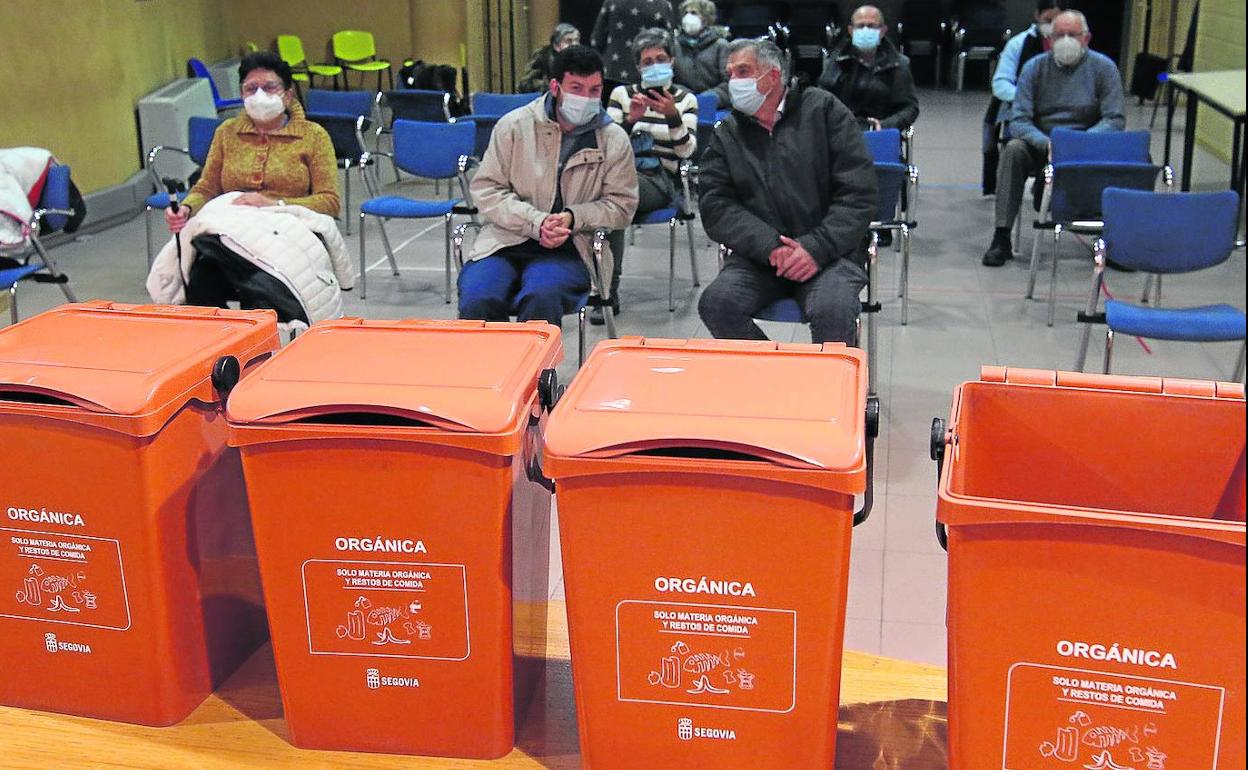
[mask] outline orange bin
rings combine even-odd
[[[839,344],[814,345],[704,340],[627,339],[599,344],[553,414],[546,435],[545,468],[556,480],[574,682],[583,760],[587,768],[830,768],[834,757],[852,525],[868,516],[872,445],[879,408],[868,396],[865,353]],[[862,511],[855,517],[854,500],[857,493],[869,495]]]
[[[941,462],[937,528],[947,531],[950,767],[964,770],[1051,770],[1057,768],[1197,770],[1243,770],[1245,761],[1245,399],[1239,384],[985,367],[980,381],[964,383],[956,392],[947,432],[939,419],[933,429],[934,456]]]
[[[228,448],[222,400],[244,365],[268,356],[280,344],[272,312],[242,312],[186,307],[145,307],[95,302],[61,307],[0,331],[0,441],[7,458],[0,466],[0,487],[5,513],[0,526],[0,704],[158,726],[173,724],[187,715],[266,638],[266,627],[238,453]]]
[[[553,389],[552,368],[563,356],[558,329],[547,324],[345,320],[316,324],[234,390],[228,406],[232,444],[240,447],[251,505],[281,693],[292,744],[312,748],[483,758],[503,757],[514,744],[514,723],[542,670],[548,577],[550,492],[533,480],[540,427]]]

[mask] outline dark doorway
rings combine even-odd
[[[1131,5],[1127,0],[1083,0],[1071,4],[1085,14],[1093,33],[1091,48],[1108,56],[1121,66],[1122,60],[1124,35],[1129,28]]]

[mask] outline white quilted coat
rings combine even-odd
[[[170,239],[156,257],[146,282],[147,289],[153,301],[162,304],[181,304],[185,302],[184,281],[197,255],[191,242],[197,235],[212,234],[220,236],[223,244],[256,266],[283,282],[300,302],[310,323],[343,316],[341,291],[353,288],[357,274],[334,218],[296,205],[259,208],[232,204],[232,200],[242,193],[227,193],[211,200],[191,218],[180,234],[181,262],[179,266],[174,239]]]
[[[32,208],[27,196],[54,160],[50,152],[41,148],[19,147],[0,149],[0,253],[7,249],[24,248],[29,235],[27,224],[32,214]]]

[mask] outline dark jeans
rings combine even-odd
[[[856,323],[861,306],[859,295],[868,279],[865,267],[845,259],[838,259],[804,284],[778,277],[773,269],[750,262],[742,258],[730,257],[717,277],[702,293],[698,307],[700,317],[715,338],[766,340],[766,336],[753,319],[754,315],[777,300],[789,297],[796,299],[810,323],[812,341],[855,343]]]
[[[237,301],[243,310],[273,309],[281,322],[299,321],[309,323],[301,303],[285,284],[223,245],[217,235],[200,235],[191,240],[198,255],[191,267],[185,289],[187,305],[227,308],[230,301]]]
[[[589,292],[590,278],[585,266],[575,248],[549,250],[532,242],[500,251],[488,257],[468,262],[461,271],[458,282],[460,318],[493,321],[508,321],[513,312],[519,321],[543,320],[560,327],[562,317],[577,310],[581,299]]]
[[[1042,170],[1047,159],[1047,152],[1036,147],[1021,139],[1011,139],[1005,146],[1000,156],[997,177],[995,211],[995,227],[1000,228],[1011,228],[1020,212],[1027,177],[1038,175]],[[1041,182],[1038,178],[1037,182],[1038,190]]]

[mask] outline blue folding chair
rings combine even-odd
[[[27,222],[22,223],[27,239],[26,248],[17,252],[17,256],[5,259],[6,264],[11,262],[14,266],[0,269],[0,289],[8,290],[11,322],[16,323],[19,319],[17,296],[18,284],[26,280],[42,283],[58,283],[69,302],[76,302],[77,298],[68,284],[68,276],[61,272],[56,262],[41,241],[40,236],[61,230],[75,213],[71,208],[70,195],[71,170],[69,166],[57,164],[49,169],[37,207]],[[38,257],[39,263],[32,263],[33,257]]]
[[[155,191],[145,199],[145,223],[147,260],[149,269],[153,258],[152,249],[152,228],[150,212],[154,210],[163,210],[169,207],[170,199],[162,177],[157,167],[159,156],[163,153],[176,153],[187,157],[201,169],[205,163],[217,128],[225,119],[196,116],[188,119],[188,145],[184,148],[161,145],[152,148],[147,155],[147,168],[155,187]],[[176,180],[181,188],[175,198],[180,202],[187,196],[187,180]]]
[[[397,168],[420,177],[438,180],[459,179],[463,200],[419,200],[397,195],[379,196],[369,175],[364,174],[365,183],[373,197],[363,202],[360,208],[360,291],[362,299],[366,299],[367,269],[365,242],[365,216],[377,217],[384,247],[393,273],[397,277],[400,273],[384,224],[388,219],[422,219],[442,217],[445,223],[445,302],[451,302],[452,271],[451,256],[452,221],[454,214],[476,216],[468,187],[467,170],[475,161],[472,155],[477,128],[472,122],[434,123],[399,119],[393,125],[394,153],[365,152],[361,160],[366,166],[374,155],[388,156]]]
[[[354,117],[363,116],[371,119],[375,102],[374,95],[368,91],[342,91],[323,89],[309,89],[304,98],[305,113],[340,115]]]
[[[376,131],[377,139],[376,147],[380,148],[381,134],[392,132],[394,122],[398,120],[439,123],[452,121],[450,93],[444,91],[415,89],[400,89],[376,93],[376,102],[380,117],[383,106],[389,113],[388,121],[379,120]],[[395,182],[400,181],[399,168],[394,166]],[[438,189],[435,182],[435,191]]]
[[[573,311],[578,317],[578,366],[584,362],[587,351],[587,316],[589,307],[599,307],[604,311],[608,338],[615,339],[617,336],[612,306],[608,294],[610,279],[610,274],[605,268],[603,250],[609,234],[607,230],[600,228],[595,231],[592,243],[594,269],[590,271],[591,284],[590,291],[580,296]],[[464,265],[463,245],[467,229],[474,223],[462,223],[454,228],[452,238],[453,255],[458,270],[462,270]]]
[[[706,91],[696,95],[698,111],[698,119],[696,132],[697,146],[692,160],[695,165],[701,157],[709,143],[714,127],[731,111],[719,109],[719,102],[718,97],[713,91]]]
[[[470,95],[470,108],[473,115],[499,117],[516,109],[526,106],[542,96],[541,94],[529,93],[511,94],[484,92],[476,92]]]
[[[875,316],[881,309],[881,305],[876,299],[876,267],[878,252],[878,236],[873,232],[868,245],[866,266],[868,277],[866,288],[867,295],[865,300],[861,302],[860,313],[867,317],[868,390],[869,396],[877,393],[876,378],[877,325]],[[785,298],[776,301],[756,312],[751,316],[756,320],[780,323],[800,324],[807,325],[809,321],[800,305],[795,298]],[[726,258],[732,251],[725,245],[719,244],[719,266],[721,271]],[[861,345],[862,331],[862,322],[861,317],[857,321],[856,342]]]
[[[875,232],[893,232],[901,255],[898,285],[898,295],[902,300],[901,325],[908,325],[908,285],[912,232],[917,226],[916,214],[918,190],[918,167],[901,162],[904,152],[902,132],[897,129],[864,132],[863,139],[874,162],[879,190],[879,209],[869,228]]]
[[[688,244],[692,284],[695,288],[701,286],[696,261],[695,236],[692,223],[696,218],[691,202],[692,198],[689,180],[693,170],[692,165],[687,161],[680,163],[679,172],[683,192],[673,201],[673,205],[639,215],[633,221],[633,227],[664,224],[669,226],[669,312],[675,311],[674,290],[676,253],[676,231],[679,224],[685,224]]]
[[[223,99],[213,78],[207,66],[199,58],[191,58],[187,60],[188,71],[192,77],[207,79],[209,83],[215,107],[218,112],[240,108],[244,105],[242,98],[234,99]]]
[[[1162,193],[1111,188],[1103,191],[1103,236],[1094,244],[1095,268],[1090,296],[1084,313],[1079,314],[1078,320],[1085,324],[1075,363],[1076,370],[1083,371],[1093,322],[1107,324],[1103,371],[1109,374],[1115,333],[1123,333],[1143,338],[1203,342],[1243,341],[1247,338],[1245,312],[1227,303],[1172,309],[1138,305],[1118,300],[1106,300],[1103,314],[1097,310],[1104,283],[1107,260],[1157,275],[1193,272],[1224,263],[1236,248],[1239,196],[1233,191],[1210,193]],[[1234,369],[1236,381],[1243,378],[1246,352],[1242,346]]]
[[[1103,191],[1109,187],[1153,191],[1159,174],[1163,175],[1168,189],[1173,188],[1173,172],[1151,163],[1150,135],[1147,131],[1115,132],[1089,132],[1060,128],[1054,130],[1050,139],[1050,160],[1043,171],[1045,184],[1039,217],[1033,225],[1035,231],[1026,298],[1032,299],[1038,274],[1041,230],[1053,231],[1051,276],[1047,325],[1052,326],[1055,320],[1058,247],[1063,232],[1096,236],[1102,232],[1101,204]]]

